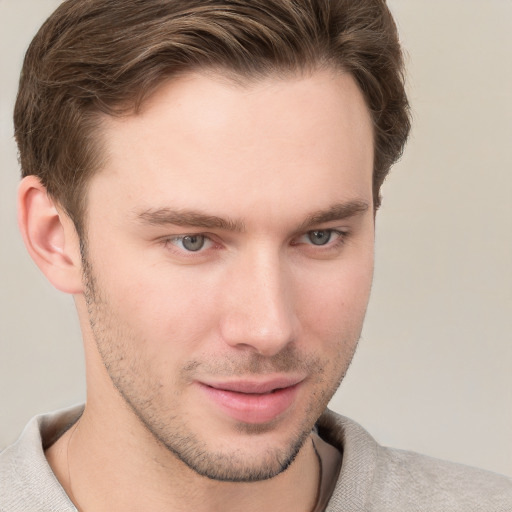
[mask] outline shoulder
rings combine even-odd
[[[374,501],[389,509],[399,503],[403,507],[415,504],[417,510],[436,511],[440,510],[472,512],[481,511],[508,512],[512,511],[512,480],[504,476],[482,470],[429,457],[415,453],[383,447],[379,447],[376,472],[372,488]],[[417,509],[419,500],[423,505],[424,509]]]
[[[68,511],[72,512],[76,510],[60,485],[47,462],[44,453],[44,449],[57,439],[80,415],[83,407],[77,407],[67,410],[45,415],[36,416],[28,423],[19,439],[0,453],[0,512],[14,512],[41,511],[48,512],[57,511],[61,512]]]
[[[327,511],[332,512],[344,510],[360,511],[455,512],[512,512],[512,479],[486,471],[429,457],[412,452],[389,448],[379,445],[367,431],[353,421],[328,411],[320,419],[318,425],[319,434],[340,449],[343,453],[343,461],[337,486]]]

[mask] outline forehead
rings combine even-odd
[[[106,165],[91,181],[91,200],[125,203],[130,199],[133,209],[147,209],[170,206],[184,208],[221,209],[229,206],[239,208],[241,214],[264,210],[268,215],[284,203],[293,211],[307,200],[309,209],[323,208],[326,202],[371,198],[371,180],[373,165],[373,134],[370,116],[361,93],[351,75],[324,70],[306,76],[270,77],[253,82],[236,83],[222,75],[191,73],[164,84],[150,99],[139,114],[120,118],[104,119],[102,134],[106,156]]]

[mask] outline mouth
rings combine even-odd
[[[259,395],[270,394],[280,390],[292,387],[300,383],[304,379],[298,378],[294,378],[281,377],[272,379],[260,381],[254,380],[244,380],[220,382],[203,382],[203,384],[214,389],[244,394],[252,394]]]
[[[254,381],[248,380],[217,382],[200,382],[199,386],[212,405],[224,415],[228,416],[235,420],[245,423],[261,424],[274,420],[285,413],[292,405],[296,398],[303,379],[283,377],[262,381]]]

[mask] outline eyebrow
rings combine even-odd
[[[154,226],[173,225],[187,227],[193,227],[205,229],[218,229],[235,232],[244,232],[246,228],[243,221],[235,220],[207,214],[199,211],[194,210],[163,208],[145,210],[137,214],[137,219],[144,224]],[[327,209],[315,211],[308,215],[303,223],[299,226],[299,231],[305,231],[319,224],[346,219],[366,212],[369,208],[369,204],[364,201],[354,200],[332,205]]]
[[[195,227],[207,229],[219,229],[228,231],[241,232],[245,231],[245,226],[243,222],[233,220],[203,213],[198,211],[178,209],[177,211],[169,208],[154,209],[146,210],[137,215],[138,219],[144,224],[156,226],[172,224],[173,225],[187,227]]]
[[[360,200],[351,201],[335,204],[324,210],[320,210],[309,215],[299,228],[302,231],[306,231],[317,225],[329,222],[343,220],[365,213],[370,207],[368,202]]]

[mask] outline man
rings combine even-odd
[[[65,1],[38,33],[26,55],[15,114],[15,127],[24,177],[19,190],[20,227],[29,253],[52,284],[75,298],[83,335],[87,368],[87,406],[34,419],[20,440],[1,455],[0,510],[290,510],[511,510],[512,483],[505,478],[378,446],[361,427],[324,409],[347,370],[359,337],[371,285],[375,215],[382,181],[403,148],[409,129],[408,106],[403,88],[401,51],[391,16],[382,1],[148,1]]]

